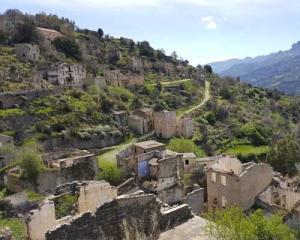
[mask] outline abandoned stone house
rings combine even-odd
[[[63,35],[59,32],[55,30],[46,28],[38,27],[37,26],[37,30],[42,34],[44,38],[52,42],[52,41],[56,39],[58,37]]]
[[[242,209],[247,210],[252,207],[255,202],[256,197],[268,187],[272,181],[273,172],[271,167],[267,164],[263,163],[255,163],[251,162],[243,164],[236,158],[233,158],[229,156],[225,156],[219,159],[216,163],[207,169],[207,183],[208,205],[208,209],[220,208],[224,208],[228,206],[240,206]]]
[[[128,61],[128,68],[135,72],[142,72],[144,69],[142,59],[137,57],[130,57]]]
[[[272,184],[263,192],[259,195],[259,200],[260,200],[269,205],[272,206],[279,208],[285,209],[289,211],[293,209],[298,202],[300,201],[300,183],[298,179],[296,178],[287,178],[283,177],[280,173],[274,173]]]
[[[185,153],[181,154],[183,155],[182,159],[184,167],[184,173],[191,173],[194,169],[196,166],[196,162],[197,158],[195,154],[193,153]]]
[[[125,111],[113,111],[113,118],[115,122],[116,122],[118,126],[127,126],[127,112]]]
[[[153,111],[151,108],[142,108],[137,110],[136,110],[129,115],[128,118],[128,126],[134,131],[139,134],[144,134],[150,132],[154,130],[154,126]]]
[[[193,120],[190,118],[186,117],[177,119],[175,111],[162,110],[164,111],[156,112],[154,114],[154,126],[157,137],[164,139],[169,139],[175,136],[181,136],[185,138],[191,138],[193,135]]]
[[[107,70],[105,71],[104,72],[104,77],[108,85],[110,85],[122,87],[127,87],[140,86],[144,85],[144,76],[142,75],[132,74],[130,73],[124,74],[119,70]]]
[[[15,44],[15,48],[17,59],[23,62],[28,62],[30,61],[35,62],[39,61],[40,52],[39,45],[26,43],[18,43],[20,44]]]
[[[80,183],[68,184],[73,187],[75,192],[64,192],[59,195],[52,198],[52,199],[59,198],[66,194],[76,194],[78,198],[77,197],[77,202],[74,206],[73,214],[76,215],[86,212],[96,212],[96,210],[106,202],[111,200],[117,197],[117,192],[116,188],[112,186],[108,183],[104,181],[89,181]],[[72,216],[68,215],[60,219],[56,219],[55,206],[55,201],[48,199],[39,204],[37,208],[31,211],[27,214],[25,223],[28,236],[30,240],[42,240],[46,238],[45,234],[49,230],[54,227],[61,224],[67,224],[72,220]],[[61,185],[60,188],[64,188],[69,189]]]
[[[153,151],[145,153],[136,156],[135,160],[136,162],[136,171],[135,175],[138,183],[144,188],[148,191],[153,192],[158,196],[160,200],[164,203],[172,204],[180,202],[183,198],[185,193],[184,191],[183,176],[183,169],[182,154],[176,154],[171,156],[167,155],[165,151]]]
[[[94,85],[95,86],[99,89],[105,89],[107,86],[107,84],[104,77],[102,76],[98,76],[94,77],[90,75],[88,76],[84,79],[83,83],[85,87]]]
[[[136,169],[136,161],[135,159],[138,155],[154,151],[158,151],[162,152],[166,150],[166,148],[165,144],[150,140],[149,141],[139,142],[132,145],[117,154],[116,157],[118,166],[123,170],[123,172],[129,175],[135,173]]]
[[[86,72],[85,67],[79,64],[73,64],[63,63],[61,64],[52,66],[52,67],[48,69],[42,70],[43,78],[47,80],[52,84],[57,85],[78,85],[83,84],[83,79],[87,78],[86,77]]]
[[[47,168],[43,169],[39,176],[37,180],[37,186],[36,190],[40,193],[44,194],[47,193],[53,193],[57,186],[68,182],[78,180],[76,181],[94,180],[99,172],[98,162],[95,155],[83,150],[81,151],[69,151],[65,151],[55,152],[42,155],[43,162]],[[26,186],[26,182],[21,180],[22,170],[17,167],[7,171],[4,179],[6,187],[12,192],[21,192],[24,188],[24,183]]]

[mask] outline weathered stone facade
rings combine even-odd
[[[191,173],[196,167],[196,160],[197,158],[195,154],[193,153],[183,153],[183,158],[182,158],[184,166],[184,172],[187,173]]]
[[[150,132],[154,130],[154,122],[153,113],[152,109],[148,108],[143,108],[136,110],[129,115],[128,118],[128,126],[134,131],[139,134],[142,134]]]
[[[144,77],[145,76],[136,74],[128,73],[124,74],[119,70],[108,70],[104,71],[104,78],[105,78],[108,85],[110,85],[122,87],[127,87],[140,86],[144,85]]]
[[[115,122],[116,122],[118,126],[126,126],[127,124],[127,112],[125,111],[113,111],[113,118]]]
[[[204,189],[197,186],[198,187],[194,187],[194,189],[192,192],[188,193],[186,197],[183,199],[182,203],[188,204],[191,208],[193,213],[198,215],[199,214],[203,212],[204,204]]]
[[[171,111],[163,110],[164,111],[156,112],[154,114],[154,126],[157,137],[164,139],[169,139],[175,136],[181,136],[185,138],[192,138],[193,134],[193,120],[190,118],[186,117],[177,119],[175,111]]]
[[[224,208],[228,206],[240,206],[242,209],[247,210],[255,203],[255,198],[268,187],[272,180],[273,172],[269,164],[261,163],[257,164],[252,162],[242,164],[238,159],[229,157],[223,157],[215,164],[207,170],[207,181],[208,203],[208,209],[220,208]]]
[[[79,64],[73,64],[63,63],[61,64],[52,66],[52,67],[48,69],[42,70],[43,77],[47,80],[52,84],[57,85],[78,85],[83,84],[83,79],[87,78],[86,77],[86,72],[85,67]]]
[[[167,139],[171,138],[176,135],[177,126],[176,113],[175,111],[169,111],[165,110],[163,111],[154,113],[154,123],[156,135],[160,138]]]
[[[39,46],[34,44],[24,43],[19,43],[21,44],[16,44],[15,47],[16,55],[18,59],[19,60],[23,62],[28,62],[30,61],[35,62],[39,61],[39,57],[40,53]]]

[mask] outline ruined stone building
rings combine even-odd
[[[130,57],[128,63],[128,68],[135,72],[142,72],[144,69],[142,59],[137,57]]]
[[[39,45],[26,43],[18,43],[20,44],[15,44],[15,48],[17,59],[23,62],[28,62],[30,61],[35,62],[39,61],[40,52]]]
[[[262,193],[259,195],[259,199],[265,203],[270,205],[276,207],[288,210],[292,210],[299,201],[300,203],[300,183],[299,179],[295,178],[286,178],[282,176],[282,175],[278,173],[274,173],[272,184]]]
[[[165,144],[150,140],[149,141],[139,142],[132,145],[120,152],[116,155],[118,166],[122,169],[124,173],[128,174],[135,173],[136,169],[136,161],[135,159],[138,155],[154,151],[158,151],[163,152],[167,149],[166,148]]]
[[[176,136],[181,136],[185,138],[191,138],[193,135],[193,121],[192,119],[187,117],[183,118],[178,118],[177,120],[176,113],[175,111],[162,110],[164,111],[156,112],[154,114],[154,122],[155,132],[157,136],[158,137],[164,139],[169,139]]]
[[[90,181],[86,182],[72,184],[68,185],[76,188],[75,194],[79,195],[77,201],[74,211],[76,215],[87,212],[94,212],[101,206],[107,202],[117,197],[117,190],[108,183],[104,181]],[[26,217],[26,228],[28,236],[30,240],[43,240],[46,238],[45,234],[52,228],[58,225],[64,224],[68,224],[72,219],[71,215],[66,216],[60,219],[56,219],[55,206],[55,202],[50,200],[44,200],[37,208],[29,212]],[[59,198],[66,194],[71,193],[66,191],[67,192],[60,192],[60,194],[54,198]],[[68,186],[62,186],[59,188],[65,188],[69,191]]]
[[[176,135],[177,125],[176,113],[175,111],[171,111],[163,110],[164,111],[156,112],[154,114],[154,121],[155,131],[156,135],[160,138],[167,139],[174,137]]]
[[[115,122],[116,122],[118,126],[127,126],[127,112],[125,111],[113,111],[113,118]]]
[[[132,194],[119,196],[97,208],[97,209],[94,213],[88,212],[82,214],[74,217],[69,221],[58,225],[49,230],[46,234],[46,240],[85,240],[108,239],[118,239],[131,240],[135,239],[146,240],[159,240],[162,232],[167,232],[194,218],[188,205],[184,204],[173,207],[162,207],[160,202],[154,194],[146,194],[141,191]],[[197,229],[201,232],[201,227]]]
[[[273,171],[269,164],[259,163],[259,164],[251,162],[243,164],[236,158],[227,156],[222,158],[221,158],[213,165],[207,169],[207,182],[208,204],[208,209],[220,208],[224,208],[228,206],[240,206],[242,209],[247,210],[252,207],[255,202],[256,197],[268,187],[272,181]]]
[[[150,132],[154,130],[154,126],[153,111],[151,108],[142,108],[137,110],[136,110],[129,115],[128,118],[128,126],[134,131],[139,134],[144,134]]]
[[[179,202],[183,199],[184,195],[184,186],[182,181],[183,177],[183,169],[182,154],[176,154],[171,156],[167,155],[165,151],[153,151],[141,154],[136,156],[136,173],[135,173],[138,183],[148,190],[155,193],[159,197],[161,201],[165,203],[172,204]]]
[[[69,151],[65,150],[67,151],[62,151],[50,153],[42,155],[43,162],[48,167],[41,172],[37,180],[37,188],[36,190],[40,193],[53,193],[58,185],[73,181],[77,181],[94,180],[99,172],[99,168],[97,159],[95,155],[83,150],[81,151]],[[21,192],[24,188],[24,182],[21,178],[22,174],[22,170],[18,167],[8,170],[5,176],[5,183],[8,189],[13,192]]]
[[[37,26],[37,30],[42,34],[44,38],[52,42],[54,40],[58,37],[62,36],[63,35],[59,32],[55,30],[46,28],[38,27]]]
[[[144,76],[142,75],[128,73],[124,74],[119,70],[107,70],[105,71],[104,72],[104,78],[105,78],[108,85],[110,85],[122,87],[127,87],[140,86],[144,85]]]
[[[184,153],[181,155],[183,155],[182,159],[184,167],[184,172],[187,173],[191,173],[194,169],[196,165],[196,160],[197,158],[195,154],[193,153]]]
[[[42,70],[43,78],[47,79],[51,84],[58,85],[79,85],[83,83],[83,79],[87,78],[86,77],[86,71],[85,67],[79,64],[75,64],[61,63],[63,64],[55,65],[53,66],[49,69]]]

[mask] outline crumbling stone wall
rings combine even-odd
[[[118,186],[117,189],[118,195],[128,194],[133,193],[139,190],[138,184],[137,186],[134,176],[133,178],[131,178],[127,180],[123,183]]]
[[[34,240],[41,240],[45,239],[45,234],[48,230],[56,225],[55,208],[54,203],[51,201],[46,201],[39,205],[40,206],[36,209],[31,211],[30,212],[26,217],[26,226],[27,232],[29,239]]]
[[[162,216],[160,220],[160,229],[161,231],[165,231],[171,228],[175,227],[175,226],[187,221],[189,219],[193,217],[192,212],[191,214],[191,209],[188,204],[184,204],[168,209],[162,212]],[[187,238],[188,240],[188,235]]]
[[[203,188],[199,188],[195,190],[187,194],[187,195],[183,200],[182,202],[189,205],[191,208],[193,213],[198,214],[199,214],[203,211],[204,199],[204,190]]]
[[[72,220],[69,224],[65,224],[58,226],[47,232],[46,237],[47,240],[79,240],[114,239],[124,239],[129,240],[133,239],[142,240],[154,240],[158,239],[160,231],[159,228],[159,222],[161,217],[160,208],[160,203],[154,194],[137,194],[132,195],[124,195],[106,203],[97,209],[95,215],[89,212],[79,215]]]
[[[109,184],[108,182],[104,181],[89,181],[82,185],[79,190],[78,206],[78,210],[80,213],[88,211],[90,211],[95,212],[96,208],[102,205],[107,201],[117,197],[117,189]]]

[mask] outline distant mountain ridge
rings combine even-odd
[[[215,62],[210,64],[213,68],[215,72],[223,76],[227,76],[240,77],[242,82],[243,81],[250,83],[256,86],[280,90],[289,94],[300,95],[300,41],[292,45],[291,49],[284,51],[280,51],[276,53],[272,53],[268,55],[260,56],[254,58],[236,59],[231,59],[224,61]]]

